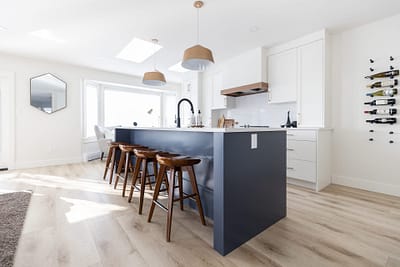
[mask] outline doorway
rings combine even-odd
[[[0,170],[14,169],[15,165],[15,74],[11,72],[0,71]]]

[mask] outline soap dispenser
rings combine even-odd
[[[290,109],[287,113],[287,119],[285,127],[288,128],[290,128],[292,125],[290,119]]]

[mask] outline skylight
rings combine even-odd
[[[181,61],[179,62],[178,63],[174,65],[169,67],[168,70],[176,72],[183,73],[189,71],[188,69],[182,67],[182,63]]]
[[[163,47],[159,45],[152,42],[146,41],[135,37],[116,57],[120,59],[131,61],[137,63],[141,63],[150,57]]]
[[[30,35],[32,35],[38,38],[45,40],[61,43],[65,42],[65,40],[59,38],[54,35],[50,30],[46,29],[41,29],[36,31],[30,32]]]

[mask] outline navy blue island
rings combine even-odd
[[[157,149],[200,158],[202,162],[195,166],[196,175],[205,215],[213,221],[213,235],[214,249],[224,256],[256,235],[286,216],[286,131],[282,129],[259,128],[254,129],[191,128],[117,128],[115,140],[125,142],[144,145]],[[184,177],[184,191],[190,192],[190,186],[187,177]],[[195,208],[191,200],[187,200],[187,204]]]

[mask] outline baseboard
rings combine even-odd
[[[101,152],[93,152],[91,153],[85,153],[83,156],[83,161],[86,162],[101,158]]]
[[[332,177],[332,183],[335,184],[351,187],[365,190],[380,193],[396,196],[400,196],[400,185],[397,185],[381,183],[370,181],[364,179],[349,177],[334,175]]]
[[[36,161],[24,162],[16,162],[15,167],[15,169],[25,169],[29,168],[42,167],[60,165],[79,163],[83,161],[81,157],[76,157],[74,158],[57,159],[45,160]]]
[[[296,179],[288,177],[287,178],[287,183],[289,184],[293,184],[293,185],[305,187],[310,189],[315,190],[316,188],[315,183],[310,182]]]

